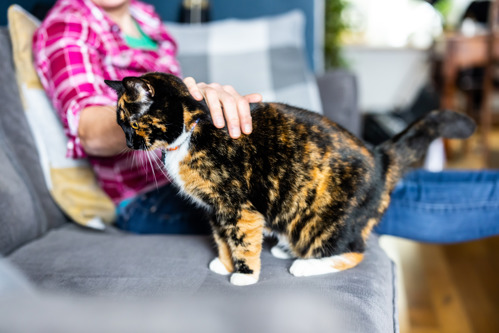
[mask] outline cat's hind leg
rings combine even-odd
[[[279,259],[292,259],[297,257],[293,255],[289,245],[289,243],[286,237],[281,235],[277,235],[278,241],[276,245],[271,248],[271,254],[275,257]]]
[[[363,253],[350,252],[323,258],[300,259],[296,259],[290,267],[290,273],[295,276],[299,277],[304,276],[310,276],[333,273],[345,270],[356,266],[363,260]]]

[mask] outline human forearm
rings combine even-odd
[[[92,106],[86,108],[81,111],[78,131],[78,135],[81,143],[87,154],[97,156],[113,156],[123,152],[126,148],[126,142],[124,133],[117,123],[116,118],[116,112],[115,107],[107,106]]]

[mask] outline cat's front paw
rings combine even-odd
[[[225,266],[218,257],[216,257],[210,262],[209,266],[210,270],[218,274],[222,275],[226,275],[230,274],[230,273]]]
[[[251,274],[235,273],[233,273],[230,279],[231,284],[239,286],[244,286],[254,284],[258,282],[258,278]]]

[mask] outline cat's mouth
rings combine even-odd
[[[161,151],[166,150],[168,151],[169,144],[167,142],[163,141],[157,141],[151,144],[143,144],[140,150],[146,151],[150,151],[161,150]]]
[[[136,135],[127,136],[126,145],[127,143],[128,148],[135,150],[149,151],[153,151],[159,149],[168,145],[165,141],[159,140],[150,140],[148,136],[146,136],[135,133]]]
[[[148,150],[145,145],[144,143],[138,143],[135,141],[129,140],[127,139],[126,143],[128,148],[134,150]]]

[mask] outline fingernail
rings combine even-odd
[[[244,132],[247,134],[251,133],[252,129],[252,126],[248,124],[244,126]]]
[[[215,122],[215,126],[220,127],[221,127],[225,124],[224,123],[222,118],[217,118],[213,121]]]
[[[232,127],[231,130],[232,136],[236,138],[240,136],[241,132],[240,134],[240,129],[237,127]]]
[[[203,96],[201,95],[202,94],[196,91],[193,95],[195,99],[199,99],[198,100],[203,98]]]

